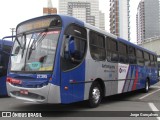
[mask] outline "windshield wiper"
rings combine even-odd
[[[33,50],[35,50],[36,43],[38,43],[42,41],[45,37],[47,33],[46,32],[42,32],[37,36],[38,37],[34,39],[29,49],[28,60],[29,60]],[[33,33],[31,38],[32,40],[33,35]],[[43,35],[41,34],[44,33]],[[37,39],[37,40],[36,41],[36,39]]]
[[[24,36],[24,40],[25,42],[22,49],[22,59],[24,54],[26,43],[26,36]]]
[[[15,39],[19,45],[22,50],[23,48],[20,42],[17,37]]]

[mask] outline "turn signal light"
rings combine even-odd
[[[6,81],[9,83],[14,84],[22,84],[22,81],[20,80],[14,79],[9,77],[8,76]]]
[[[7,76],[6,82],[10,83],[12,78],[8,77]]]

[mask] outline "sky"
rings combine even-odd
[[[43,15],[43,7],[46,7],[47,5],[47,0],[1,0],[0,5],[0,17],[1,15],[0,24],[0,39],[5,36],[7,36],[11,35],[11,29],[9,28],[16,28],[16,25],[25,20]],[[140,0],[130,0],[130,14],[131,20],[130,18],[131,26],[131,42],[136,43],[136,17],[138,2],[139,4]],[[105,12],[105,28],[108,33],[109,31],[109,1],[111,0],[99,0],[99,8],[104,14]],[[58,0],[52,0],[53,7],[58,7]]]

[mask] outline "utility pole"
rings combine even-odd
[[[13,36],[14,35],[15,29],[16,28],[10,28],[12,33],[12,36]],[[12,42],[13,41],[13,37],[12,38]]]

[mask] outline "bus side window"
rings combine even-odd
[[[119,42],[118,46],[119,56],[119,62],[122,63],[128,63],[128,54],[127,56],[128,52],[127,45],[126,45],[123,43]]]
[[[144,58],[145,66],[150,66],[149,54],[146,52],[144,52]]]
[[[128,55],[129,63],[132,64],[136,64],[137,63],[136,60],[136,55],[135,48],[130,46],[128,48]]]
[[[105,43],[105,37],[102,35],[93,31],[90,31],[90,50],[91,56],[94,60],[101,61],[105,60],[106,58]]]
[[[137,64],[141,66],[144,66],[144,58],[143,51],[138,49],[136,50],[137,60]]]
[[[154,57],[151,53],[150,55],[151,67],[154,67],[155,66]]]
[[[157,56],[154,56],[155,67],[156,66],[157,68]]]
[[[118,45],[117,41],[112,39],[112,38],[107,37],[106,39],[107,53],[107,60],[110,62],[118,62],[119,57],[118,56]]]

